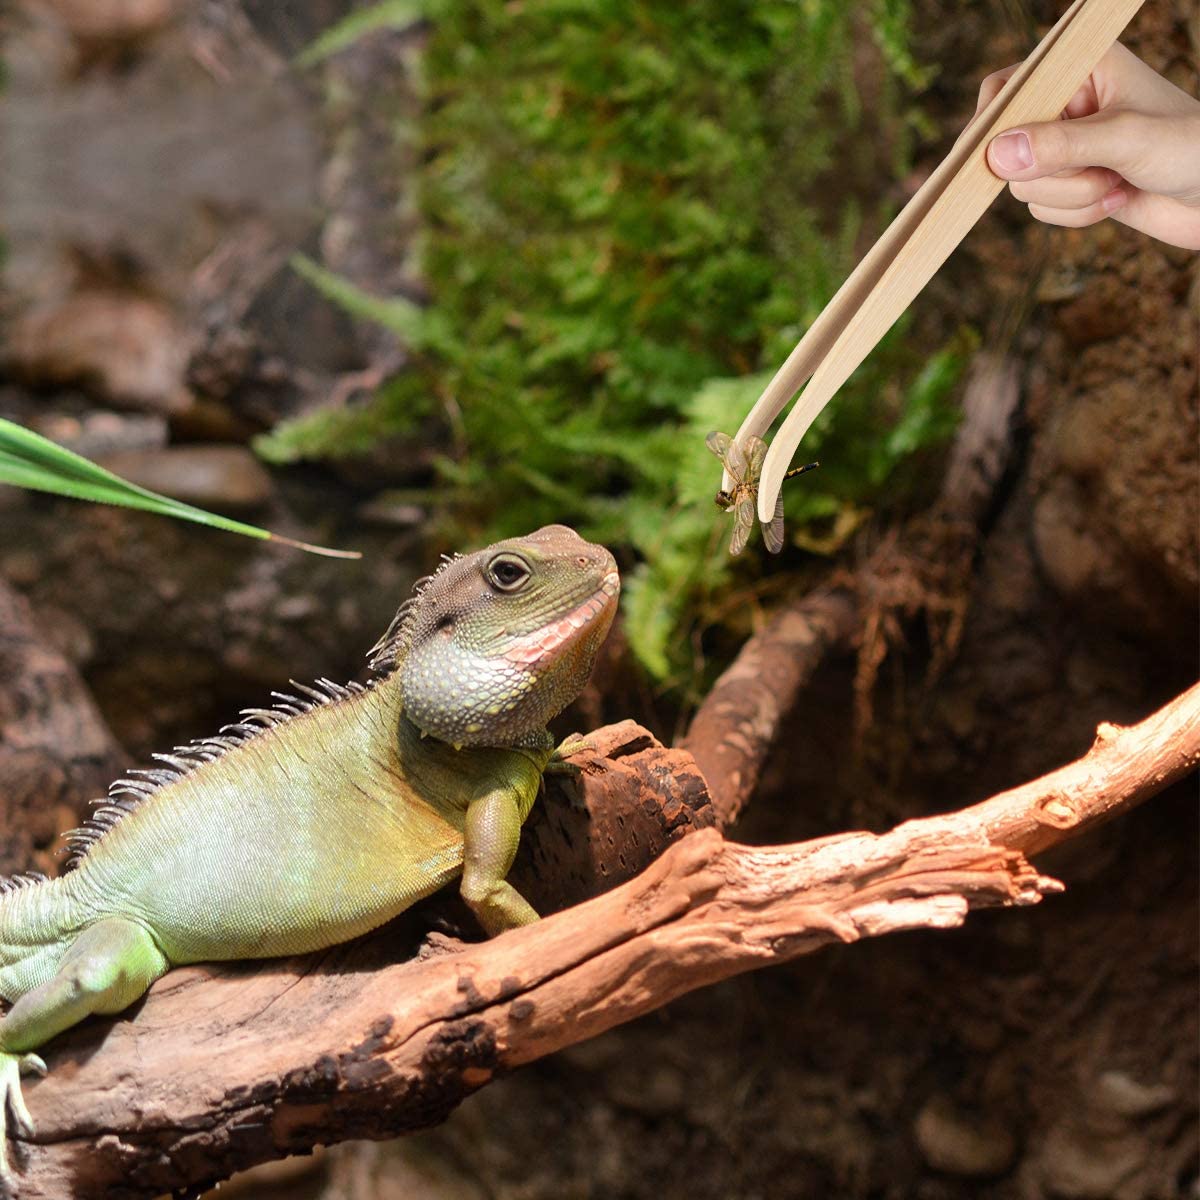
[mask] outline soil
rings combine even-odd
[[[391,1144],[351,1144],[248,1174],[220,1194],[381,1198],[845,1198],[1139,1200],[1198,1197],[1197,818],[1193,785],[1049,855],[1038,865],[1067,883],[1066,894],[1029,910],[976,914],[962,931],[877,940],[726,982],[484,1088],[438,1129]],[[921,620],[900,622],[878,672],[867,728],[855,730],[854,660],[828,663],[795,713],[736,836],[750,842],[790,841],[957,807],[1037,775],[1085,751],[1099,721],[1132,722],[1196,680],[1200,510],[1197,259],[1111,223],[1084,231],[1047,230],[1004,196],[917,302],[914,336],[935,346],[963,321],[1018,365],[1019,398],[1008,463],[971,563],[962,636],[949,663],[931,672],[938,645]],[[186,365],[124,382],[99,368],[56,375],[12,350],[0,382],[0,412],[147,463],[179,444],[233,445],[371,368],[394,369],[397,353],[285,278],[287,253],[311,248],[367,288],[416,294],[407,230],[395,224],[395,176],[377,168],[381,111],[410,112],[417,38],[377,34],[306,83],[293,83],[285,60],[347,6],[326,0],[304,30],[273,5],[225,2],[189,8],[100,66],[43,18],[7,31],[56,66],[56,106],[185,78],[179,96],[205,97],[267,74],[292,90],[284,107],[247,87],[235,124],[279,147],[286,188],[243,172],[237,194],[211,192],[197,168],[189,198],[154,187],[134,221],[73,203],[68,247],[48,237],[24,191],[0,193],[28,233],[9,260],[1,304],[16,328],[88,298],[141,314]],[[297,536],[363,548],[362,564],[330,564],[128,513],[0,493],[0,577],[27,598],[47,644],[79,673],[120,745],[135,758],[218,726],[290,678],[359,675],[363,652],[422,569],[418,510],[365,504],[371,489],[420,464],[365,463],[357,477],[312,470],[273,472],[249,519]],[[946,63],[928,104],[943,138],[920,155],[927,172],[973,109],[976,81],[1028,43],[998,12],[920,0],[918,58]],[[1125,41],[1193,95],[1198,87],[1187,0],[1145,6]],[[66,773],[55,782],[52,813],[25,789],[25,830],[0,849],[0,870],[22,868],[88,798]],[[675,714],[649,711],[638,690],[602,680],[567,725],[634,716],[669,731]],[[204,481],[217,501],[242,495],[237,465]],[[49,116],[16,75],[22,130]],[[213,113],[228,124],[228,110],[197,102],[196,137]],[[345,98],[373,87],[369,122]],[[1031,16],[1048,24],[1059,6],[1038,2]],[[184,233],[165,238],[173,205]],[[261,143],[248,132],[225,152]]]

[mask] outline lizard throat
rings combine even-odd
[[[530,633],[503,640],[502,648],[489,655],[455,645],[452,641],[432,639],[412,649],[399,669],[399,681],[406,716],[423,732],[457,746],[518,746],[545,729],[547,722],[571,702],[586,683],[596,653],[615,615],[620,580],[614,570],[604,578],[599,588],[578,605]]]

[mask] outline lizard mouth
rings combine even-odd
[[[503,653],[503,658],[510,662],[525,665],[544,665],[555,658],[564,647],[576,640],[581,631],[599,620],[605,627],[600,631],[602,637],[615,614],[620,585],[619,573],[614,569],[605,575],[598,589],[584,601],[552,623],[514,641]]]

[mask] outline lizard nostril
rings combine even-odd
[[[585,556],[579,556],[576,560],[578,566],[585,569],[589,564],[589,559]]]

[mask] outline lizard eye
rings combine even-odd
[[[502,555],[492,560],[487,569],[489,581],[501,591],[511,592],[520,588],[530,576],[529,567],[519,558],[509,555]]]

